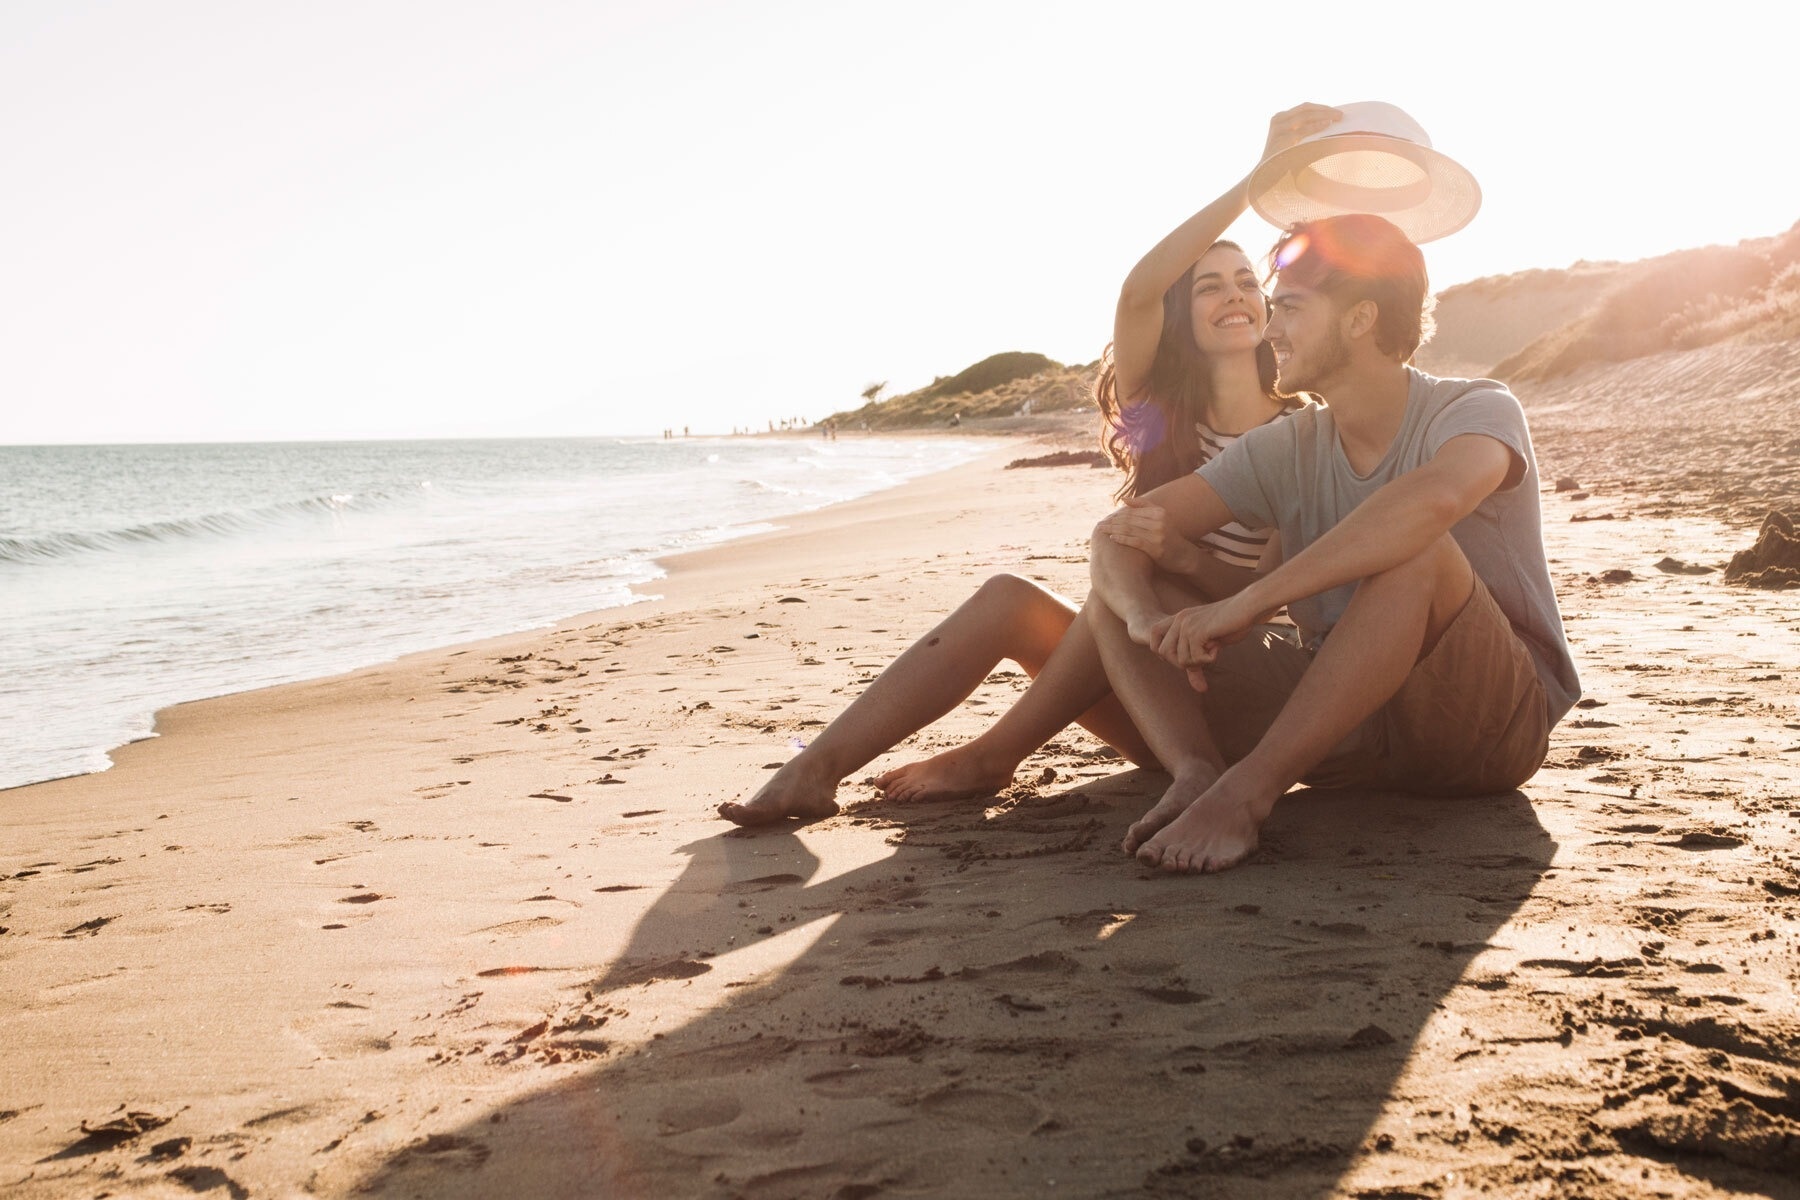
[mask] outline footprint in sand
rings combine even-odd
[[[252,1193],[220,1168],[200,1165],[187,1165],[174,1168],[167,1173],[169,1178],[194,1193],[206,1193],[222,1189],[231,1200],[248,1200]]]
[[[986,975],[1010,973],[1045,974],[1070,974],[1080,970],[1080,964],[1070,955],[1060,950],[1047,950],[1002,963],[983,967],[966,967],[956,973],[959,978],[980,978]]]
[[[435,1169],[473,1170],[486,1162],[492,1153],[485,1143],[469,1138],[445,1134],[434,1134],[410,1144],[390,1163],[386,1184],[416,1174],[427,1174]]]
[[[831,1099],[856,1099],[886,1094],[895,1090],[895,1072],[883,1066],[872,1064],[857,1064],[852,1066],[813,1074],[805,1077],[804,1082],[818,1095]]]
[[[658,1112],[656,1118],[659,1136],[673,1136],[729,1124],[742,1114],[743,1104],[734,1096],[725,1095],[708,1097],[666,1105]]]
[[[536,917],[505,922],[471,931],[469,936],[490,935],[520,935],[556,927],[563,923],[562,919],[546,916]]]
[[[626,965],[621,963],[605,981],[609,987],[632,986],[668,980],[684,980],[708,973],[713,969],[711,964],[698,960],[678,958]]]
[[[942,928],[923,926],[888,927],[880,934],[869,937],[864,944],[871,947],[878,947],[905,944],[916,939],[941,936]]]
[[[726,884],[721,890],[726,893],[759,892],[772,890],[776,888],[800,885],[806,882],[802,876],[789,873],[783,873],[757,877]]]
[[[1042,1121],[1043,1114],[1036,1104],[1024,1097],[1013,1093],[977,1088],[948,1088],[924,1097],[919,1106],[930,1117],[947,1123],[977,1125],[987,1129],[1015,1133],[1027,1133]]]
[[[1212,998],[1210,993],[1196,992],[1177,982],[1169,985],[1154,987],[1138,987],[1133,990],[1151,1000],[1161,1003],[1175,1005],[1185,1005],[1203,1002]]]
[[[318,1117],[328,1115],[330,1110],[324,1105],[304,1104],[280,1108],[243,1121],[243,1128],[255,1128],[299,1124],[304,1124]]]
[[[381,1054],[393,1050],[393,1042],[390,1037],[365,1033],[324,1030],[314,1031],[301,1028],[296,1024],[289,1027],[288,1033],[310,1048],[319,1056],[328,1060],[339,1061]]]

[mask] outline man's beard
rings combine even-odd
[[[1316,361],[1310,365],[1303,361],[1297,362],[1291,356],[1288,363],[1277,366],[1277,383],[1278,391],[1290,395],[1306,392],[1322,393],[1324,384],[1333,376],[1347,366],[1350,360],[1350,348],[1348,340],[1340,330],[1334,329],[1330,338],[1319,350]]]

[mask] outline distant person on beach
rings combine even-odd
[[[1152,489],[1191,471],[1241,435],[1303,406],[1276,393],[1274,354],[1263,338],[1268,303],[1248,256],[1220,235],[1247,208],[1242,181],[1161,239],[1128,274],[1117,302],[1113,340],[1095,385],[1104,447],[1126,476],[1117,496],[1125,502],[1100,524],[1107,537],[1184,582],[1188,593],[1221,598],[1241,589],[1280,556],[1280,544],[1264,529],[1223,522],[1198,540],[1175,536],[1163,507],[1142,497]],[[1033,682],[995,725],[968,744],[889,771],[875,781],[886,797],[901,801],[991,796],[1008,785],[1025,758],[1071,722],[1078,722],[1138,765],[1154,767],[1157,762],[1110,691],[1085,614],[1068,600],[1016,574],[989,579],[973,596],[896,660],[804,750],[781,767],[748,802],[720,804],[720,815],[741,825],[826,817],[838,811],[835,793],[841,780],[960,704],[1005,659],[1019,663]],[[1265,157],[1330,124],[1337,110],[1309,104],[1279,114],[1271,121]]]
[[[1295,224],[1270,256],[1276,273],[1268,331],[1283,391],[1316,393],[1327,402],[1251,432],[1197,470],[1148,493],[1176,535],[1194,543],[1233,521],[1278,530],[1285,560],[1228,597],[1211,599],[1168,575],[1152,555],[1115,537],[1103,521],[1091,543],[1092,589],[1086,615],[1117,699],[1173,783],[1126,837],[1125,849],[1146,864],[1174,871],[1222,871],[1254,852],[1263,820],[1295,782],[1453,796],[1505,793],[1531,777],[1543,762],[1549,732],[1581,694],[1542,545],[1537,471],[1523,410],[1504,384],[1433,378],[1408,365],[1431,328],[1424,256],[1398,228],[1380,217],[1351,214]],[[1286,606],[1298,629],[1258,624]]]

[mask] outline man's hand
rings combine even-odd
[[[1260,614],[1247,610],[1234,596],[1217,603],[1195,606],[1164,618],[1153,626],[1151,647],[1164,659],[1187,672],[1190,682],[1198,690],[1206,690],[1203,668],[1214,661],[1221,646],[1237,641],[1247,634]]]

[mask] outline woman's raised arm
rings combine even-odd
[[[1122,285],[1115,314],[1113,349],[1119,403],[1128,406],[1140,402],[1161,337],[1164,294],[1247,208],[1247,174],[1218,198],[1188,218],[1154,246],[1132,269]],[[1264,159],[1331,125],[1341,115],[1337,109],[1308,102],[1275,115],[1270,122],[1268,138],[1262,155]]]

